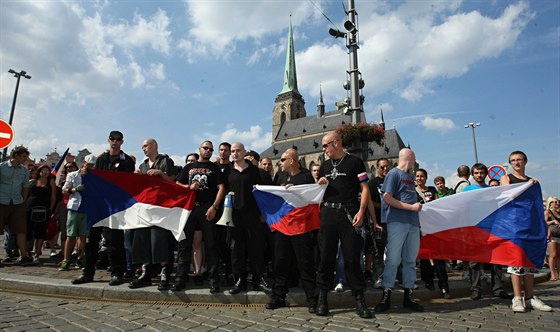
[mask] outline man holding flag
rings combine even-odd
[[[121,147],[124,141],[123,134],[119,131],[111,131],[108,138],[109,150],[101,154],[96,160],[95,169],[106,170],[120,172],[134,172],[135,168],[135,164],[131,157],[122,151]],[[113,229],[107,228],[106,232],[111,249],[109,256],[111,267],[111,278],[109,285],[114,286],[122,284],[125,267],[124,232],[120,229]],[[104,227],[92,227],[86,244],[85,255],[86,261],[82,276],[76,279],[72,280],[72,284],[80,284],[92,282],[95,272],[95,266],[99,253],[99,244]]]
[[[533,309],[544,311],[552,311],[551,307],[547,305],[533,294],[534,278],[535,269],[528,267],[509,266],[507,272],[511,274],[511,278],[514,294],[512,301],[512,310],[515,312],[526,312],[525,306],[527,302]],[[525,169],[527,162],[527,157],[525,153],[521,151],[514,151],[509,156],[509,162],[513,169],[513,173],[500,178],[500,185],[506,185],[531,181],[538,182],[525,175]],[[525,298],[522,297],[522,283],[523,285]],[[527,222],[539,222],[539,221],[530,220]]]
[[[316,313],[317,299],[316,275],[313,252],[314,243],[311,231],[316,230],[319,226],[319,222],[292,233],[291,229],[280,228],[275,232],[274,251],[274,280],[272,290],[272,301],[266,305],[266,309],[274,309],[286,306],[285,299],[288,289],[288,285],[292,267],[291,263],[295,257],[301,279],[302,285],[309,303],[309,313]],[[288,149],[282,155],[280,161],[280,166],[282,171],[277,180],[276,184],[283,186],[287,189],[295,185],[314,184],[315,180],[309,171],[300,169],[299,159],[296,150],[292,149]],[[302,218],[293,222],[303,224],[312,224],[311,216],[307,215],[306,218]]]

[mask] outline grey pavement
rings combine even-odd
[[[152,302],[139,302],[69,298],[54,296],[42,296],[2,291],[0,298],[0,328],[4,331],[222,331],[470,331],[558,331],[560,316],[555,312],[530,311],[525,313],[513,313],[509,307],[510,301],[487,297],[475,302],[465,297],[448,300],[436,299],[421,301],[426,310],[421,313],[412,313],[401,308],[396,301],[390,313],[378,314],[370,320],[360,319],[350,307],[331,308],[331,316],[321,317],[309,314],[305,307],[295,306],[268,311],[263,305],[216,304]],[[547,282],[537,286],[536,292],[546,303],[560,309],[560,284]]]

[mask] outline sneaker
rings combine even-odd
[[[60,264],[59,272],[60,271],[68,271],[69,269],[69,261],[67,260],[63,260]]]
[[[40,263],[39,257],[38,255],[34,255],[32,259],[32,264],[35,265],[39,265]]]
[[[31,257],[27,256],[22,256],[24,257],[20,257],[16,260],[16,264],[18,264],[24,266],[28,266],[33,264],[33,260]]]
[[[512,299],[512,307],[513,312],[525,312],[526,310],[524,300],[522,297],[517,297],[517,296]]]
[[[442,297],[445,299],[451,299],[451,296],[448,290],[446,289],[442,289]]]
[[[551,307],[547,305],[541,300],[535,296],[534,296],[529,300],[529,304],[533,309],[537,309],[537,310],[549,312],[552,311],[552,307]]]
[[[343,292],[344,290],[343,284],[342,283],[338,283],[335,288],[335,291],[338,292]]]
[[[54,249],[51,249],[50,257],[53,258],[57,258],[55,257],[59,256],[60,252],[56,252],[58,251]]]
[[[81,259],[77,259],[75,264],[75,268],[78,269],[83,269],[84,267],[84,265]]]
[[[481,292],[477,290],[473,290],[470,296],[471,299],[474,300],[479,300],[481,297]]]
[[[93,277],[84,275],[83,275],[78,278],[71,281],[72,284],[82,284],[86,283],[93,282]]]

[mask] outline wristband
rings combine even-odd
[[[217,212],[219,210],[219,206],[215,204],[212,204],[212,206]]]

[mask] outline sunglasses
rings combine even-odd
[[[322,148],[325,149],[332,143],[336,141],[334,140],[331,141],[327,143],[322,145]]]
[[[200,147],[206,151],[210,151],[213,152],[214,150],[213,148],[206,146],[202,146]]]
[[[289,159],[293,159],[291,158],[282,158],[281,157],[280,162],[283,162]]]
[[[114,137],[113,136],[109,137],[109,140],[112,141],[121,141],[124,139],[121,137]]]

